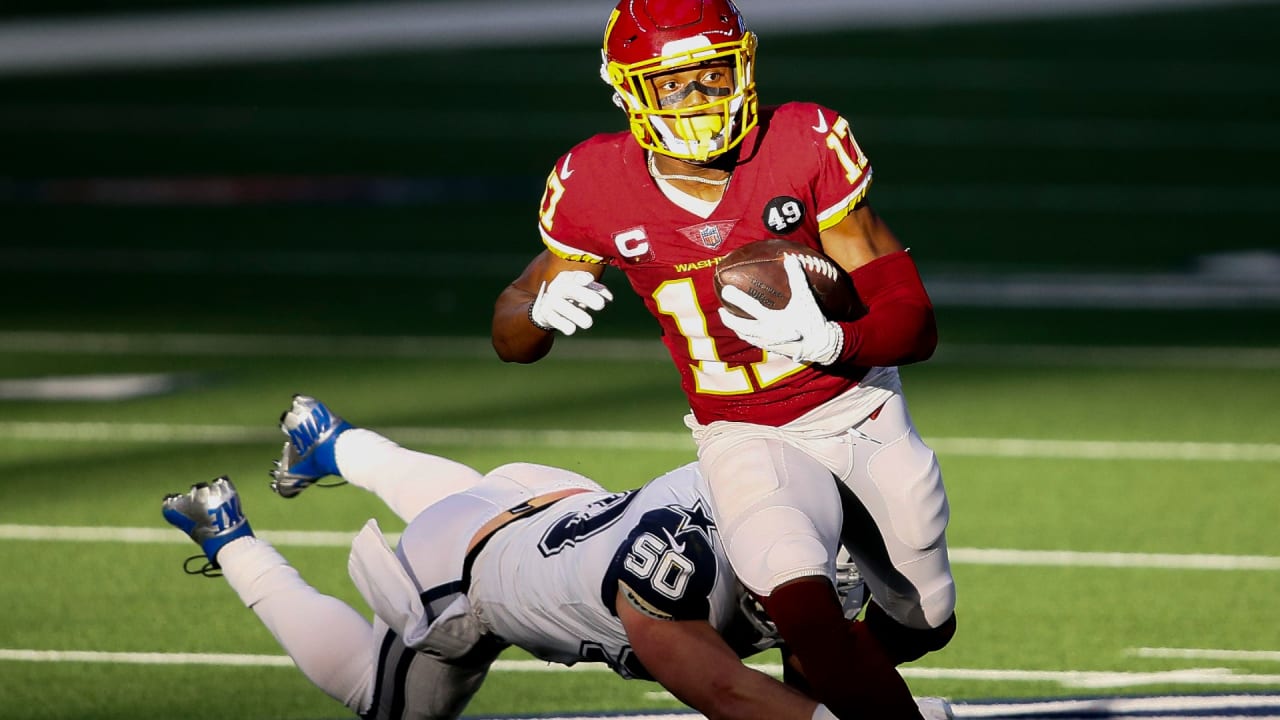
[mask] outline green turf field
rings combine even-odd
[[[371,515],[395,530],[395,516],[354,488],[314,491],[288,503],[268,492],[266,472],[283,439],[273,425],[293,392],[316,394],[354,422],[485,470],[515,459],[561,464],[623,489],[694,457],[681,420],[686,406],[644,311],[610,270],[618,300],[588,337],[563,341],[549,360],[527,368],[499,363],[484,339],[493,298],[539,248],[533,224],[543,177],[557,155],[591,132],[622,129],[594,72],[598,49],[591,45],[484,52],[400,53],[299,63],[0,78],[0,563],[0,718],[333,718],[345,713],[279,660],[280,648],[221,581],[184,576],[180,564],[197,549],[160,519],[161,496],[230,473],[256,530],[355,532]],[[942,344],[934,361],[902,371],[914,419],[940,456],[950,496],[960,627],[952,646],[904,669],[914,692],[961,699],[1280,690],[1280,303],[1170,304],[1165,308],[965,302],[939,303]],[[1257,5],[1085,19],[762,38],[759,80],[764,102],[813,99],[845,112],[878,171],[871,199],[914,252],[927,278],[1094,272],[1117,288],[1164,273],[1187,279],[1209,253],[1263,253],[1242,282],[1272,288],[1280,203],[1272,168],[1280,161],[1280,54],[1270,41],[1280,5]],[[538,672],[521,663],[496,670],[468,712],[483,715],[679,708],[652,683],[621,681],[606,672]],[[136,179],[216,177],[383,180],[403,194],[236,203],[84,194],[85,179],[117,191]],[[167,392],[115,400],[38,400],[17,380],[134,374],[171,382]],[[346,576],[344,547],[279,543],[313,585],[362,607]],[[175,653],[258,655],[255,665],[175,664]]]

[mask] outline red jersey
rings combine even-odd
[[[682,385],[697,421],[730,420],[777,426],[789,422],[856,385],[867,368],[810,366],[772,355],[743,341],[720,322],[713,280],[715,265],[731,250],[754,241],[778,237],[820,250],[819,233],[839,223],[863,198],[871,181],[871,167],[849,131],[848,123],[835,112],[815,104],[796,102],[761,110],[759,125],[742,141],[739,161],[717,207],[705,218],[676,205],[664,194],[648,171],[646,152],[625,132],[596,135],[561,157],[549,177],[540,212],[540,230],[545,244],[553,254],[572,260],[611,265],[620,269],[662,327],[664,342],[682,376]]]

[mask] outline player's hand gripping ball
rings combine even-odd
[[[751,242],[732,251],[722,259],[715,271],[714,285],[717,296],[726,310],[739,317],[752,316],[723,298],[723,289],[729,286],[736,287],[769,309],[785,308],[791,299],[790,287],[783,261],[787,255],[797,256],[804,270],[806,278],[824,315],[831,320],[851,320],[862,314],[863,308],[847,273],[829,257],[820,251],[798,243],[780,239]]]

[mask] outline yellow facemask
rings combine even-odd
[[[605,48],[601,76],[615,89],[615,102],[626,111],[633,136],[644,149],[675,158],[702,162],[726,152],[740,143],[757,124],[757,96],[754,79],[755,36],[748,32],[739,40],[716,44],[704,40],[701,44],[687,44],[683,49],[635,63],[627,64],[611,61]],[[733,90],[725,96],[714,95],[699,107],[663,108],[653,93],[650,77],[720,59],[728,60],[734,74]],[[610,26],[618,15],[616,10]]]

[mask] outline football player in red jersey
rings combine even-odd
[[[546,248],[497,299],[492,328],[493,346],[504,361],[533,362],[548,354],[556,335],[592,327],[593,315],[613,297],[598,280],[606,266],[618,267],[658,321],[691,406],[688,418],[713,495],[714,509],[733,568],[771,615],[813,694],[841,717],[918,717],[896,665],[945,646],[955,631],[955,590],[944,537],[950,510],[935,455],[918,435],[907,410],[896,366],[930,358],[938,340],[932,306],[910,255],[865,200],[872,168],[843,117],[826,107],[802,102],[759,108],[753,77],[756,40],[730,0],[621,0],[605,30],[601,73],[629,120],[630,132],[595,135],[557,160],[542,200],[539,229]],[[712,287],[716,262],[745,243],[774,237],[823,250],[849,272],[867,312],[857,319],[823,317],[798,265],[788,262],[793,300],[783,309],[766,310],[744,295],[732,301],[755,316],[744,320],[723,311]],[[845,543],[865,576],[873,597],[863,621],[845,621],[831,583],[837,543]]]

